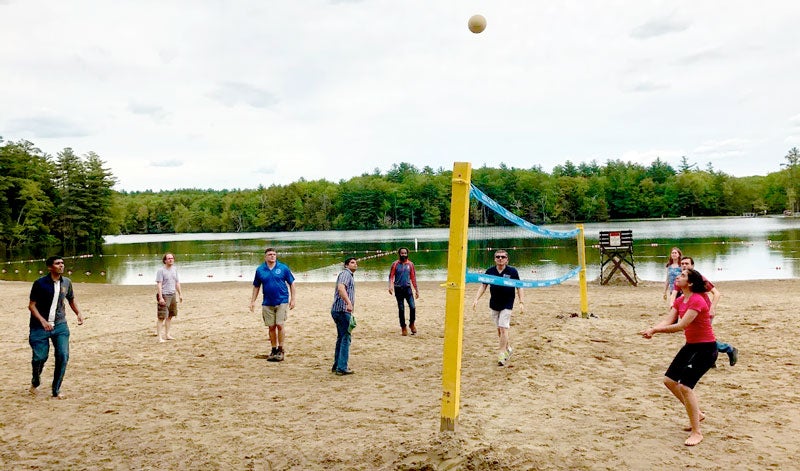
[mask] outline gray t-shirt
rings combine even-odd
[[[163,266],[157,271],[156,282],[162,282],[162,295],[173,295],[176,291],[176,285],[179,281],[177,269],[174,266],[170,268]]]

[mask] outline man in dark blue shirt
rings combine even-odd
[[[520,309],[522,313],[524,303],[521,289],[517,287],[496,285],[492,284],[490,288],[490,298],[489,305],[497,330],[499,338],[498,365],[505,367],[513,351],[509,342],[510,320],[516,294],[519,298]],[[486,270],[485,274],[501,278],[519,280],[519,275],[517,269],[508,265],[508,253],[504,250],[497,250],[494,256],[495,266]],[[476,310],[477,303],[486,290],[488,284],[482,284],[473,303],[473,310]]]
[[[64,301],[66,300],[77,317],[79,326],[83,324],[83,318],[74,297],[71,280],[62,276],[64,269],[63,257],[51,256],[46,261],[49,274],[37,279],[33,284],[29,299],[30,323],[29,343],[32,349],[32,380],[30,390],[31,394],[36,394],[41,381],[41,374],[49,354],[49,348],[51,340],[55,351],[54,356],[55,360],[54,375],[52,386],[52,397],[60,399],[66,398],[60,391],[69,356],[69,330],[66,318]]]

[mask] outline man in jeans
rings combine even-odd
[[[354,307],[355,295],[354,274],[358,266],[357,260],[352,257],[345,259],[344,268],[337,278],[333,304],[331,310],[331,314],[337,328],[337,339],[335,348],[334,361],[331,371],[338,375],[349,375],[354,373],[348,366],[351,337],[349,328]]]
[[[413,336],[417,332],[415,324],[416,314],[415,298],[419,299],[419,293],[418,289],[414,264],[408,258],[409,250],[402,246],[398,251],[398,260],[394,261],[390,269],[388,284],[388,291],[395,296],[398,306],[399,316],[399,320],[402,336],[408,336],[408,330],[406,326],[405,309],[405,304],[407,301],[409,308],[409,322],[408,326]]]
[[[74,297],[71,280],[62,276],[64,269],[63,257],[51,256],[46,261],[49,274],[37,279],[33,284],[29,299],[30,323],[29,343],[32,349],[32,381],[30,389],[31,394],[36,394],[41,381],[41,374],[49,354],[49,348],[51,340],[55,351],[54,356],[55,360],[54,375],[52,386],[52,397],[62,400],[65,396],[60,391],[69,357],[69,330],[67,322],[64,301],[66,300],[77,317],[79,326],[83,324],[83,318]]]
[[[277,260],[277,251],[273,248],[266,248],[265,253],[265,262],[257,268],[253,283],[253,288],[250,306],[250,311],[254,312],[255,303],[262,285],[263,291],[262,316],[265,324],[269,329],[269,337],[272,349],[267,361],[278,362],[284,360],[284,350],[283,346],[285,333],[284,325],[288,316],[288,310],[294,309],[296,298],[294,283],[295,279],[288,266]]]

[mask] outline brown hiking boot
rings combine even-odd
[[[400,335],[405,336],[409,335],[408,334],[408,331],[406,327],[404,325],[402,328],[402,334]]]
[[[415,324],[410,324],[409,329],[410,327],[411,335],[415,335],[417,333],[417,329],[415,328]]]

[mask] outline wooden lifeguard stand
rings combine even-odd
[[[600,260],[600,281],[601,285],[606,285],[618,270],[633,286],[637,286],[637,278],[635,270],[635,265],[633,253],[633,241],[632,230],[623,230],[621,231],[600,231],[599,236]],[[606,267],[610,262],[613,266],[606,275]]]

